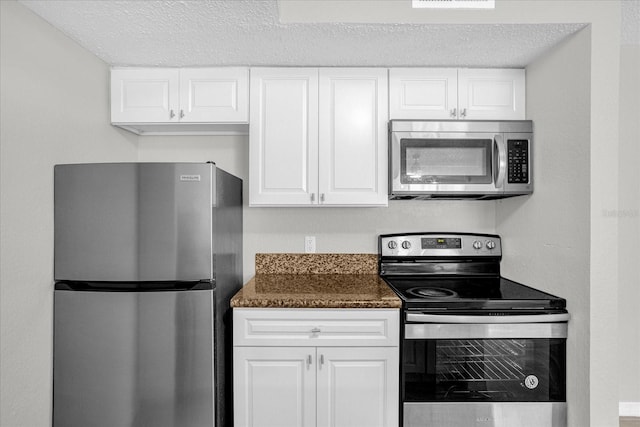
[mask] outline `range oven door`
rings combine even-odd
[[[470,427],[474,426],[493,427],[555,427],[566,426],[566,345],[568,314],[505,316],[458,316],[408,313],[404,333],[402,373],[403,427]]]

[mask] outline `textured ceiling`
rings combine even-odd
[[[585,25],[579,24],[455,25],[322,23],[280,23],[277,0],[177,1],[132,1],[21,0],[22,3],[110,65],[171,66],[238,65],[415,66],[524,67],[542,53]]]

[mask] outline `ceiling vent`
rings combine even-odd
[[[451,9],[495,9],[495,0],[412,0],[412,8],[417,8]]]

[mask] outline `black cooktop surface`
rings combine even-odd
[[[501,277],[450,277],[386,276],[385,280],[400,297],[405,308],[414,309],[499,309],[504,310],[521,309],[564,309],[567,301],[558,297]]]

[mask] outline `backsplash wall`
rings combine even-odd
[[[316,236],[316,249],[318,253],[377,253],[377,235],[383,233],[421,231],[467,231],[489,233],[495,232],[495,201],[391,201],[388,207],[367,208],[357,207],[342,208],[304,207],[253,208],[248,206],[249,149],[248,136],[141,136],[138,141],[138,160],[144,162],[158,161],[163,162],[187,161],[196,162],[211,160],[223,169],[242,178],[244,182],[244,278],[245,282],[254,275],[254,257],[257,252],[304,252],[304,236]]]

